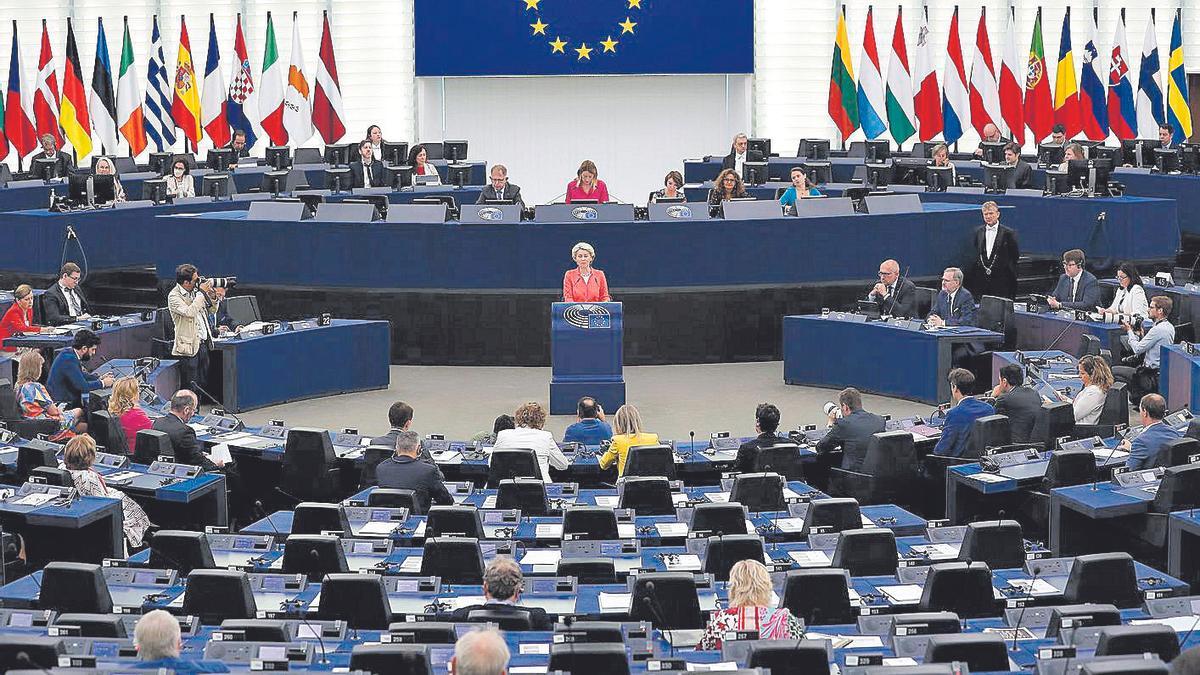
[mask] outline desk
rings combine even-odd
[[[1017,337],[1016,348],[1022,351],[1032,350],[1061,349],[1074,356],[1082,355],[1082,335],[1087,334],[1096,336],[1100,341],[1101,347],[1110,351],[1115,357],[1121,353],[1121,336],[1125,333],[1119,324],[1093,321],[1092,320],[1076,321],[1073,312],[1066,311],[1062,313],[1051,311],[1035,313],[1024,310],[1017,310],[1014,315]]]
[[[104,558],[121,557],[124,550],[123,515],[120,500],[101,497],[79,497],[67,504],[54,502],[39,506],[16,505],[11,499],[0,501],[0,522],[6,531],[19,533],[25,538],[28,564],[36,570],[52,560],[98,563]]]
[[[1105,520],[1117,517],[1147,513],[1154,496],[1152,492],[1138,488],[1123,488],[1109,481],[1094,483],[1051,490],[1050,501],[1050,545],[1054,555],[1074,555],[1112,549],[1116,542],[1106,528]]]
[[[867,392],[900,397],[935,404],[950,400],[946,375],[951,367],[952,347],[956,344],[999,344],[1004,339],[1002,334],[967,326],[951,327],[934,331],[916,330],[879,321],[862,322],[850,320],[840,313],[832,313],[826,319],[819,315],[785,316],[783,330],[784,382],[792,384],[837,388],[852,386]]]
[[[1200,287],[1193,283],[1163,287],[1155,285],[1153,277],[1143,277],[1143,286],[1148,301],[1156,295],[1165,295],[1172,299],[1172,310],[1168,318],[1175,325],[1182,323],[1194,323],[1200,319]],[[1104,308],[1110,304],[1119,285],[1115,279],[1102,279],[1101,284],[1105,294]]]
[[[1170,515],[1168,521],[1168,573],[1190,584],[1195,588],[1200,584],[1200,519],[1194,509],[1192,510],[1175,512]]]
[[[1161,349],[1160,377],[1159,390],[1166,396],[1168,411],[1183,408],[1191,410],[1200,410],[1200,356],[1190,355],[1179,345],[1168,345]]]
[[[97,331],[92,328],[92,320],[61,327],[73,331],[62,335],[35,334],[31,333],[17,337],[11,337],[4,340],[5,346],[39,348],[49,350],[52,354],[71,346],[74,338],[74,331],[83,328],[93,330],[102,341],[97,351],[98,358],[103,360],[140,358],[150,354],[155,325],[155,312],[151,312],[150,318],[145,320],[140,312],[117,317],[108,317],[97,319],[103,322],[103,327]]]

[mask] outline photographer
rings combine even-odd
[[[176,275],[177,285],[169,292],[167,305],[174,325],[174,342],[171,354],[181,361],[181,386],[188,387],[197,384],[202,389],[205,383],[209,359],[209,341],[212,333],[210,320],[212,311],[218,303],[211,279],[201,279],[195,266],[187,263],[177,266]]]
[[[1111,368],[1115,380],[1127,383],[1127,389],[1131,402],[1140,402],[1143,396],[1150,393],[1157,393],[1159,380],[1160,352],[1162,346],[1173,344],[1175,337],[1175,328],[1167,319],[1172,309],[1173,301],[1168,296],[1154,296],[1149,303],[1148,318],[1154,323],[1148,330],[1143,328],[1140,321],[1135,321],[1136,325],[1132,325],[1125,320],[1121,320],[1121,326],[1127,332],[1125,338],[1133,355],[1133,359],[1127,359],[1126,364],[1141,357],[1142,361],[1141,366],[1122,365]]]

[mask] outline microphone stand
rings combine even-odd
[[[1034,601],[1033,590],[1037,580],[1042,570],[1040,566],[1036,566],[1031,570],[1033,572],[1029,588],[1026,594],[1026,604],[1021,607],[1014,630],[1012,643],[1010,651],[1016,652],[1020,629],[1024,614],[1029,604]]]
[[[674,659],[674,649],[673,638],[665,627],[666,622],[664,616],[661,612],[654,594],[655,590],[655,585],[653,581],[648,581],[645,586],[647,593],[643,598],[644,603],[660,627],[660,633],[670,648],[670,657]]]

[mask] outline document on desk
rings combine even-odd
[[[871,519],[864,515],[860,514],[861,524],[863,529],[870,528],[874,528],[878,526],[874,523]]]
[[[735,662],[724,661],[726,662],[706,663],[687,663],[687,668],[688,672],[712,672],[735,671],[739,670],[739,665]]]
[[[815,633],[810,631],[805,635],[809,639],[813,639],[820,640],[825,639],[830,640],[834,649],[857,648],[880,648],[883,646],[882,637],[875,635],[858,636],[848,635]]]
[[[201,424],[195,423],[189,423],[188,426],[198,435],[206,435],[211,433],[211,428]]]
[[[540,539],[562,539],[563,533],[563,525],[560,523],[538,523],[535,527],[535,538]]]
[[[940,543],[935,544],[921,545],[915,545],[910,548],[914,552],[928,557],[932,560],[951,560],[957,558],[959,552],[959,548],[950,544]]]
[[[228,443],[219,443],[211,448],[209,455],[210,459],[215,463],[220,464],[233,462]]]
[[[1177,633],[1185,633],[1193,629],[1196,625],[1200,617],[1192,615],[1144,619],[1133,619],[1129,623],[1133,625],[1161,624],[1169,626]]]
[[[414,574],[420,573],[423,556],[407,556],[399,567],[399,572]]]
[[[1032,580],[1024,579],[1015,579],[1008,582],[1009,586],[1020,590],[1029,595],[1037,595],[1056,594],[1062,592],[1043,579]]]
[[[487,509],[492,509],[496,508],[496,506],[498,495],[489,495],[484,498],[482,508]]]
[[[921,586],[914,584],[905,584],[907,585],[885,586],[881,586],[877,589],[886,595],[892,604],[914,604],[920,601],[923,590]]]
[[[402,523],[395,521],[371,521],[364,524],[358,531],[359,535],[389,536]]]
[[[487,600],[482,596],[464,595],[449,597],[447,601],[450,605],[452,609],[458,609],[464,607],[469,607],[475,605],[483,605]]]
[[[632,602],[632,593],[623,593],[603,592],[599,592],[599,607],[602,612],[625,612],[629,610]]]
[[[804,523],[803,518],[790,517],[775,520],[774,523],[783,533],[796,533],[802,531]],[[753,528],[752,528],[747,531],[753,531]]]
[[[1127,459],[1129,454],[1127,451],[1119,450],[1114,447],[1113,449],[1102,449],[1098,448],[1093,450],[1094,456],[1100,461],[1104,462],[1111,461],[1115,459]]]
[[[460,452],[455,450],[445,450],[431,453],[435,463],[453,465],[461,465],[463,460]]]
[[[105,481],[110,483],[125,482],[134,479],[141,475],[139,472],[131,471],[119,471],[105,476],[103,477]]]
[[[823,551],[789,551],[787,555],[801,567],[824,567],[831,565],[831,560],[827,554]]]
[[[675,506],[682,506],[686,504],[688,500],[687,496],[682,493],[672,493],[672,501]]]
[[[981,472],[976,474],[971,475],[970,478],[977,481],[987,483],[994,483],[1003,482],[1010,479],[1006,477],[998,474],[985,472]]]
[[[611,508],[616,508],[619,503],[619,497],[615,495],[598,495],[594,497],[596,506]]]
[[[519,564],[524,565],[557,565],[561,557],[561,550],[555,549],[527,549],[525,555],[520,559]]]
[[[700,571],[702,567],[699,556],[694,554],[680,554],[676,557],[665,559],[665,565],[668,571]]]
[[[48,503],[56,499],[56,495],[47,493],[32,493],[11,501],[10,504],[24,506],[40,506]]]
[[[689,530],[687,523],[671,522],[655,523],[655,528],[661,537],[684,537],[688,534]]]
[[[621,539],[632,539],[636,538],[636,527],[634,523],[628,522],[618,522],[617,526],[618,536]]]
[[[412,537],[418,539],[424,537],[426,529],[426,520],[421,520],[413,531]]]
[[[728,503],[730,499],[730,493],[726,492],[708,492],[703,494],[704,498],[711,503]]]

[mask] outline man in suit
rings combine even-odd
[[[748,149],[748,137],[743,133],[739,133],[733,140],[730,154],[723,159],[722,165],[722,169],[733,169],[738,176],[744,176],[743,165],[747,161],[752,162],[762,162],[766,160],[759,151]]]
[[[984,153],[984,143],[999,143],[1005,140],[1002,136],[997,126],[992,123],[987,123],[984,128],[984,132],[981,138],[980,144],[974,152],[975,157],[982,157]]]
[[[1013,443],[1024,443],[1029,441],[1042,405],[1041,395],[1031,387],[1023,386],[1024,374],[1023,369],[1015,364],[1007,364],[1000,369],[999,382],[990,393],[996,400],[994,408],[997,414],[1005,415],[1009,418]]]
[[[451,621],[458,622],[468,622],[471,611],[486,610],[515,617],[523,615],[529,616],[532,630],[553,630],[553,624],[543,608],[518,605],[524,585],[523,576],[519,565],[510,557],[496,557],[486,567],[483,579],[484,604],[459,608],[452,613]]]
[[[1010,142],[1005,147],[1004,151],[1006,164],[1015,168],[1009,175],[1006,189],[1027,189],[1032,187],[1033,177],[1032,167],[1020,158],[1020,146],[1015,143]]]
[[[509,183],[507,177],[507,167],[501,164],[495,164],[490,171],[490,183],[484,187],[476,203],[483,204],[490,200],[511,200],[516,204],[523,207],[524,205],[519,186]]]
[[[75,262],[67,262],[61,267],[58,281],[49,287],[41,298],[44,323],[50,326],[58,326],[72,323],[79,319],[89,318],[89,304],[79,288],[81,277],[80,267]]]
[[[975,326],[975,300],[968,290],[962,287],[963,275],[961,269],[954,267],[944,269],[941,281],[942,289],[936,298],[927,320],[930,325],[937,326]]]
[[[1131,470],[1138,470],[1152,468],[1157,464],[1160,453],[1167,442],[1183,437],[1181,433],[1163,423],[1166,412],[1166,401],[1161,395],[1152,393],[1141,397],[1138,411],[1144,430],[1132,442],[1127,439],[1118,444],[1117,449],[1130,452],[1125,466]]]
[[[370,140],[364,140],[359,143],[360,158],[350,163],[351,188],[376,187],[385,187],[385,180],[383,162],[375,160]]]
[[[91,330],[84,329],[75,333],[71,348],[62,350],[54,359],[47,377],[47,389],[54,401],[65,404],[68,409],[82,408],[82,394],[99,389],[111,387],[115,378],[110,372],[99,378],[83,370],[82,364],[94,357],[101,341]]]
[[[868,294],[866,299],[876,303],[880,314],[902,317],[913,317],[916,312],[916,291],[914,283],[908,278],[901,279],[899,262],[890,259],[883,261],[880,265],[878,275],[879,280]]]
[[[1095,276],[1084,268],[1085,259],[1084,252],[1078,248],[1064,252],[1063,259],[1064,274],[1060,276],[1056,286],[1048,300],[1049,306],[1054,309],[1062,308],[1091,311],[1100,305],[1101,289],[1098,281]]]
[[[197,440],[195,431],[189,426],[189,422],[198,409],[198,398],[192,391],[184,389],[177,392],[171,397],[169,413],[154,421],[152,428],[167,434],[170,439],[176,462],[183,464],[199,466],[206,472],[217,471],[225,462],[211,460],[202,450]]]
[[[962,368],[953,368],[947,376],[951,392],[951,407],[946,415],[941,435],[932,454],[943,456],[962,457],[967,450],[971,429],[976,419],[996,413],[992,405],[970,396],[974,389],[975,379],[971,372]]]
[[[1064,124],[1059,123],[1054,125],[1052,128],[1050,141],[1049,145],[1055,145],[1060,147],[1064,145],[1066,141],[1066,130]]]
[[[228,147],[233,150],[233,156],[228,166],[231,170],[237,168],[239,159],[249,157],[250,151],[247,145],[246,133],[242,130],[236,129],[233,130],[231,140]]]
[[[401,432],[410,430],[414,414],[413,408],[408,404],[402,401],[397,401],[389,408],[388,415],[391,428],[389,432],[383,436],[371,439],[371,445],[385,445],[394,448]],[[427,450],[422,446],[417,458],[421,461],[436,466],[435,461]]]
[[[980,297],[988,295],[1010,299],[1014,299],[1017,291],[1017,266],[1020,253],[1017,238],[1014,230],[1001,224],[998,206],[994,201],[987,201],[982,206],[983,225],[975,229],[973,241],[975,258],[967,275],[967,285],[973,296]]]
[[[40,140],[43,150],[32,157],[31,170],[35,172],[39,171],[39,159],[51,160],[53,167],[50,171],[51,175],[42,174],[37,176],[46,180],[56,177],[60,178],[65,177],[74,172],[74,166],[70,157],[56,148],[55,140],[53,136],[47,133],[42,135]]]
[[[760,450],[766,447],[771,447],[783,441],[776,433],[779,426],[781,415],[779,410],[774,404],[764,403],[758,405],[756,409],[756,429],[758,436],[742,444],[738,450],[736,462],[739,471],[745,473],[752,472]]]
[[[1171,123],[1165,123],[1160,125],[1158,134],[1162,149],[1171,149],[1178,150],[1178,146],[1173,143],[1174,127]]]
[[[846,388],[839,393],[839,409],[828,416],[830,430],[817,444],[815,449],[819,456],[824,456],[840,447],[842,451],[841,468],[851,471],[860,471],[865,458],[869,441],[874,434],[885,431],[885,420],[880,416],[863,410],[861,393],[856,388]]]
[[[431,502],[440,505],[451,505],[455,502],[444,484],[442,475],[436,466],[420,461],[417,457],[421,445],[419,435],[413,431],[402,431],[397,434],[394,455],[375,466],[376,483],[379,487],[410,490],[414,491],[414,504],[417,514],[424,514],[428,512]]]

